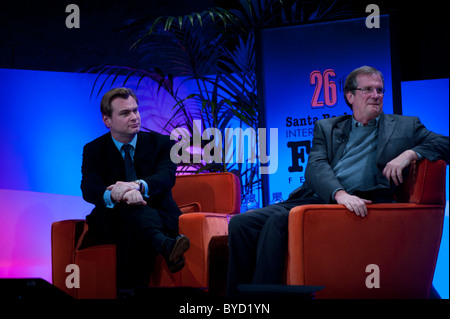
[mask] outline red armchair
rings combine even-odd
[[[208,173],[202,174],[177,176],[175,185],[172,191],[173,196],[183,213],[179,220],[179,231],[190,238],[191,244],[190,249],[185,253],[186,265],[180,272],[173,274],[169,271],[162,257],[158,258],[151,279],[150,286],[168,287],[181,286],[208,288],[208,248],[211,238],[218,235],[226,235],[228,231],[228,219],[231,214],[239,213],[240,207],[240,184],[238,178],[232,173]],[[52,246],[52,276],[54,285],[74,297],[86,299],[95,298],[110,299],[116,298],[116,245],[98,245],[78,250],[88,227],[85,220],[64,220],[52,224],[51,238]],[[76,264],[79,268],[80,288],[67,288],[66,280],[70,273],[65,271],[68,264]]]
[[[287,284],[296,285],[313,285],[326,286],[323,290],[316,293],[316,298],[427,298],[430,291],[440,244],[445,206],[445,177],[446,165],[444,161],[431,162],[424,160],[412,166],[409,176],[397,193],[397,199],[403,203],[387,204],[368,204],[368,216],[361,218],[350,212],[341,205],[308,205],[295,207],[291,210],[289,218],[288,259],[287,270]],[[372,287],[379,279],[379,288]],[[368,265],[377,265],[378,269],[374,268]]]

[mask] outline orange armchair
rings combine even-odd
[[[287,285],[313,285],[326,286],[323,290],[316,293],[316,298],[427,298],[431,288],[442,232],[445,203],[445,181],[446,163],[442,161],[432,162],[425,160],[412,165],[410,173],[404,184],[398,189],[397,198],[400,203],[390,204],[368,204],[368,215],[364,218],[360,218],[340,205],[308,205],[295,207],[290,211],[287,267]]]
[[[187,286],[208,289],[208,248],[211,238],[218,235],[226,235],[228,231],[228,219],[230,215],[239,213],[240,207],[240,184],[238,179],[233,173],[208,173],[202,174],[177,176],[175,185],[172,190],[173,196],[183,213],[179,219],[179,231],[191,239],[191,248],[185,253],[186,265],[180,272],[173,274],[169,271],[162,257],[158,257],[151,277],[150,286],[168,287]],[[64,220],[52,224],[51,236],[52,248],[52,270],[53,284],[75,298],[92,299],[90,298],[112,299],[116,298],[116,245],[98,245],[79,249],[88,228],[86,220]],[[66,268],[70,263],[79,266],[79,288],[68,288],[66,284],[70,271],[66,272]]]

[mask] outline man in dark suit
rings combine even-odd
[[[104,95],[101,102],[101,111],[104,124],[109,128],[110,132],[85,145],[83,152],[81,189],[85,200],[96,206],[87,218],[89,228],[88,233],[91,243],[100,244],[117,244],[117,288],[125,289],[148,286],[155,257],[162,253],[172,273],[181,270],[184,265],[184,254],[189,248],[189,240],[186,236],[178,235],[178,219],[181,213],[172,197],[171,189],[174,185],[176,166],[170,159],[170,150],[173,144],[169,137],[153,132],[140,132],[141,123],[137,97],[130,88],[117,88],[111,90]]]
[[[433,161],[440,159],[449,162],[449,138],[429,131],[423,125],[417,117],[383,114],[384,79],[381,72],[371,67],[364,66],[351,72],[345,81],[344,98],[354,114],[316,121],[314,131],[313,143],[305,173],[305,183],[290,194],[289,198],[284,202],[244,213],[232,218],[229,225],[229,256],[228,295],[235,296],[237,284],[251,283],[258,284],[276,284],[282,282],[287,241],[288,216],[291,208],[299,205],[333,203],[342,204],[357,215],[363,217],[367,215],[367,204],[393,202],[395,187],[402,183],[412,161],[418,161],[424,158]]]

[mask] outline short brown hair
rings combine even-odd
[[[116,88],[109,90],[111,91],[106,92],[102,98],[100,105],[100,109],[102,114],[107,116],[110,117],[112,116],[112,108],[111,103],[114,99],[119,97],[124,99],[128,99],[129,96],[132,96],[135,100],[138,105],[138,100],[136,95],[134,91],[130,88],[120,87],[121,88]]]

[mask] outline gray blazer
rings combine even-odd
[[[315,122],[313,142],[305,173],[305,183],[290,194],[288,199],[296,199],[316,195],[326,202],[330,203],[335,201],[331,198],[334,190],[341,188],[345,189],[337,179],[332,169],[342,156],[350,133],[352,120],[349,115],[320,120]],[[412,149],[428,160],[433,161],[441,159],[449,163],[449,138],[427,130],[417,117],[386,114],[382,113],[379,124],[377,155],[377,166],[381,173],[387,163],[408,149]],[[391,192],[395,192],[395,184],[391,183]],[[405,169],[404,176],[409,171]],[[380,181],[384,185],[387,181]]]

